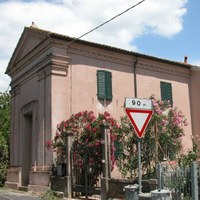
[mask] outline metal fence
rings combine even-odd
[[[167,166],[159,165],[158,166],[158,184],[160,188],[161,189],[166,188],[164,189],[169,189],[171,192],[172,200],[198,200],[200,196],[199,197],[200,191],[200,170],[198,165],[194,162],[188,168],[184,167],[165,165]]]

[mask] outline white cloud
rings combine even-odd
[[[200,60],[198,60],[193,62],[190,64],[195,65],[200,67]]]
[[[103,0],[99,1],[89,0],[71,0],[43,1],[38,0],[36,1],[5,1],[0,3],[0,60],[4,59],[3,64],[1,61],[0,72],[5,71],[8,62],[19,38],[23,30],[24,26],[30,26],[33,20],[39,28],[75,37],[79,36],[102,23],[131,6],[139,2],[135,0]],[[134,44],[134,39],[141,36],[146,33],[155,34],[166,37],[171,37],[178,33],[182,30],[182,18],[186,11],[185,7],[186,0],[146,0],[141,4],[123,15],[83,38],[83,39],[118,47],[136,51],[137,47]],[[7,78],[3,79],[3,75],[0,75],[1,80],[7,80]]]
[[[5,72],[5,66],[7,66],[8,59],[2,59],[1,57],[0,62],[0,93],[1,91],[3,92],[7,90],[10,82],[10,78],[6,75],[4,74]]]
[[[5,76],[2,77],[4,78],[0,77],[2,78],[0,81],[0,92],[4,92],[8,90],[9,92],[9,86],[10,78]]]

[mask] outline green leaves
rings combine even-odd
[[[48,149],[53,149],[57,154],[57,162],[60,160],[59,157],[61,158],[65,157],[65,140],[66,136],[70,134],[72,136],[72,143],[73,157],[74,165],[78,167],[83,168],[84,167],[85,157],[86,156],[88,160],[88,165],[95,168],[95,176],[101,174],[102,170],[102,142],[103,138],[102,127],[103,125],[110,128],[110,140],[111,142],[110,147],[111,157],[110,155],[111,168],[113,169],[115,162],[115,158],[114,153],[115,149],[114,147],[114,143],[116,136],[119,131],[119,127],[116,120],[107,112],[104,112],[104,114],[100,114],[96,117],[93,111],[83,111],[72,115],[68,120],[65,120],[58,124],[56,134],[53,141],[48,141],[46,142]]]
[[[145,132],[144,138],[142,139],[141,148],[142,155],[141,156],[143,173],[149,178],[155,175],[155,170],[156,160],[158,157],[158,161],[162,161],[165,157],[169,160],[175,160],[182,147],[181,139],[184,134],[184,130],[183,127],[187,125],[185,117],[181,111],[176,108],[172,108],[169,102],[164,101],[156,99],[152,96],[151,98],[153,103],[154,113],[150,122]],[[138,143],[136,134],[130,122],[126,116],[121,118],[121,124],[117,139],[122,143],[123,149],[122,156],[118,155],[119,159],[117,163],[120,170],[124,176],[132,178],[133,176],[137,175],[138,168],[138,164],[137,159],[138,158],[137,143]],[[156,144],[157,142],[158,155],[155,154],[156,150]]]
[[[0,164],[1,162],[0,167],[0,186],[4,186],[3,185],[6,179],[6,176],[9,163],[9,158],[8,143],[4,136],[3,136],[1,132],[0,133]]]
[[[10,125],[10,97],[9,93],[5,92],[4,93],[0,93],[0,164],[0,185],[1,187],[4,183],[6,179],[6,175],[9,163],[9,149],[8,145],[9,143]]]

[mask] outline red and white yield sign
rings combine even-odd
[[[146,128],[151,118],[153,113],[152,106],[152,102],[150,99],[146,99],[130,98],[126,97],[125,100],[125,109],[126,113],[134,128],[139,138],[142,138]]]

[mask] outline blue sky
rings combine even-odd
[[[200,6],[200,1],[196,0],[145,0],[143,3],[114,20],[97,30],[86,36],[82,39],[121,48],[153,56],[175,61],[182,62],[185,56],[188,56],[188,63],[200,66],[200,20],[199,22],[200,14],[199,10]],[[38,28],[74,37],[78,37],[128,8],[139,2],[140,0],[69,0],[14,0],[4,1],[0,0],[0,91],[6,91],[10,82],[10,78],[4,74],[6,68],[18,41],[25,26],[30,26],[34,21]]]
[[[168,38],[160,36],[153,34],[148,34],[138,38],[133,41],[134,45],[136,45],[141,53],[147,54],[167,59],[178,61],[184,61],[184,56],[188,56],[188,63],[199,63],[200,57],[200,14],[199,10],[200,6],[200,1],[196,0],[191,0],[186,3],[187,13],[183,17],[183,30],[173,36]]]

